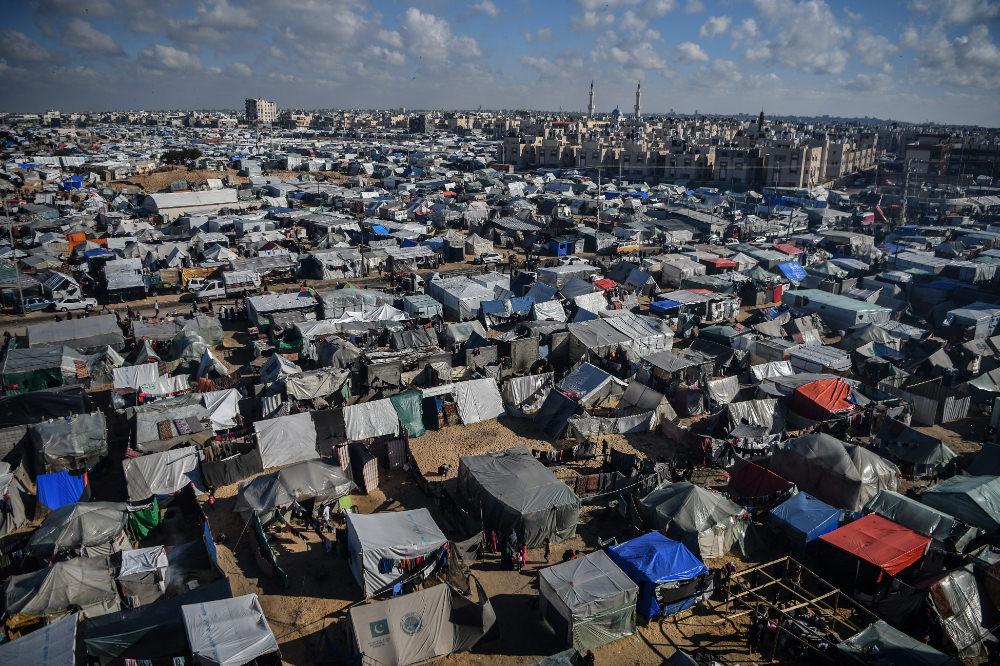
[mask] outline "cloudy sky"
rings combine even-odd
[[[642,79],[646,112],[768,112],[794,114],[867,115],[905,120],[1000,125],[1000,0],[324,0],[2,0],[4,25],[0,32],[0,111],[204,108],[237,108],[246,96],[274,97],[282,108],[522,108],[584,110],[589,80],[596,80],[598,110],[631,109],[635,79]]]

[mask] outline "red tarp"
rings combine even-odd
[[[595,280],[593,284],[597,287],[603,290],[609,290],[614,288],[618,285],[613,279],[606,278]]]
[[[795,389],[791,403],[793,410],[804,417],[814,420],[826,420],[835,415],[851,411],[856,406],[851,402],[852,390],[850,384],[839,378],[828,378],[807,383]]]
[[[921,559],[931,539],[875,514],[870,514],[860,519],[821,536],[820,539],[873,565],[889,575],[895,575]]]
[[[730,495],[742,499],[766,497],[789,490],[792,484],[772,471],[748,460],[738,459],[730,474],[728,489]]]
[[[803,250],[794,246],[784,243],[779,244],[775,244],[773,247],[774,249],[786,254],[794,256],[802,253]]]
[[[703,263],[718,269],[731,268],[737,268],[737,263],[731,259],[721,258],[705,258],[701,260]]]

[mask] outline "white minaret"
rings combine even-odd
[[[593,79],[590,84],[588,103],[588,118],[593,118],[595,110],[594,85]]]
[[[641,119],[641,108],[640,104],[641,92],[641,81],[638,81],[635,96],[634,117],[637,122]]]

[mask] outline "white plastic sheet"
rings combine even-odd
[[[361,403],[344,407],[344,416],[347,439],[355,441],[389,435],[396,436],[401,433],[398,415],[389,399],[383,399],[365,403]]]
[[[758,381],[775,377],[791,376],[794,372],[789,361],[775,361],[767,363],[751,366],[751,372],[754,378]]]
[[[147,454],[138,458],[126,459],[122,461],[130,501],[146,500],[153,495],[170,495],[182,489],[189,483],[193,483],[198,491],[202,491],[202,486],[197,449],[192,446],[173,449],[160,453]]]
[[[263,468],[279,467],[319,457],[316,450],[317,435],[314,423],[310,414],[308,412],[255,422],[254,426]]]
[[[227,390],[213,391],[202,394],[202,400],[214,428],[218,430],[235,427],[238,413],[238,404],[242,394],[236,389],[225,389]]]
[[[256,595],[250,594],[239,597],[197,604],[186,605],[181,608],[185,629],[196,663],[221,666],[241,666],[261,656],[278,651],[278,644],[268,624]]]
[[[454,384],[454,394],[457,405],[458,414],[462,421],[466,425],[497,418],[504,413],[503,403],[495,380],[490,378],[483,378]]]
[[[143,389],[147,387],[154,387],[157,383],[159,375],[158,370],[158,364],[154,362],[141,365],[118,367],[113,368],[113,384],[115,389],[122,389],[131,388],[136,390]]]

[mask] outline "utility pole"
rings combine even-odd
[[[16,252],[16,248],[12,233],[13,221],[10,217],[6,198],[3,196],[3,206],[10,243],[12,250],[15,273],[15,277],[17,284],[19,298],[19,302],[23,304],[24,300],[23,295],[23,287],[20,279],[19,266],[19,261]]]
[[[597,205],[596,224],[596,228],[597,234],[594,236],[599,235],[600,229],[601,203],[602,192],[601,187],[601,166],[598,166],[598,182]],[[603,161],[603,155],[602,158]]]
[[[910,172],[910,167],[912,160],[904,160],[904,166],[905,174],[904,172],[903,199],[900,214],[900,226],[905,226],[906,222],[907,206]]]

